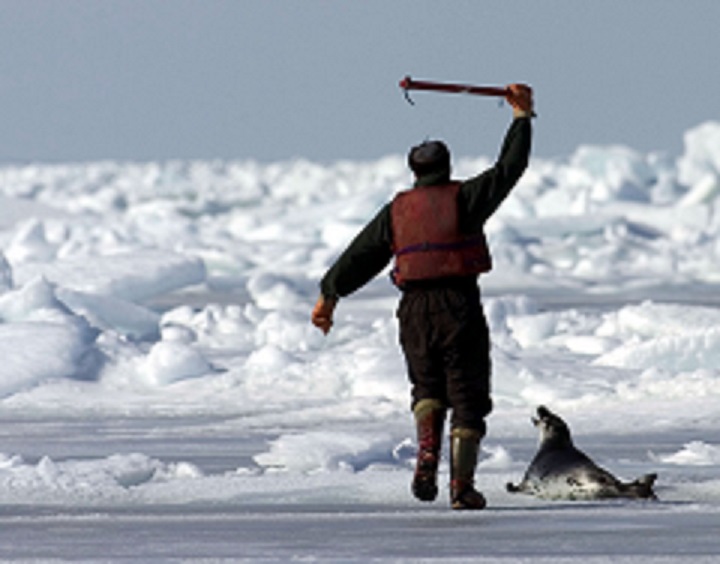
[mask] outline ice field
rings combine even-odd
[[[715,562],[720,549],[720,123],[707,122],[685,133],[682,155],[641,154],[627,147],[582,146],[565,158],[535,161],[486,228],[496,269],[480,281],[493,341],[493,410],[476,478],[490,505],[486,512],[450,512],[445,489],[434,504],[417,503],[409,493],[415,443],[404,364],[397,342],[395,309],[399,294],[384,274],[338,306],[334,330],[326,338],[308,322],[321,275],[376,210],[411,181],[400,154],[372,162],[233,162],[99,163],[0,167],[0,560],[137,560],[408,562],[574,562]],[[504,492],[505,482],[519,480],[536,449],[537,437],[529,418],[538,404],[545,404],[570,423],[577,445],[617,475],[627,479],[656,471],[658,502],[551,502]],[[455,177],[466,178],[491,165],[494,155],[456,160]]]

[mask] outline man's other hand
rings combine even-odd
[[[326,298],[321,295],[318,299],[313,309],[311,316],[312,323],[326,334],[329,332],[333,324],[333,314],[337,301],[336,299]]]

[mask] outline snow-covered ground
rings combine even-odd
[[[480,514],[451,512],[444,489],[436,504],[419,504],[409,494],[415,448],[404,363],[397,346],[396,291],[384,275],[338,306],[335,329],[326,339],[308,323],[321,275],[356,232],[382,204],[411,181],[402,156],[327,165],[298,161],[262,165],[254,162],[99,163],[0,167],[0,559],[69,559],[157,561],[183,559],[270,561],[510,561],[715,562],[720,550],[720,123],[706,123],[686,133],[682,156],[642,155],[628,148],[582,146],[566,159],[536,160],[487,228],[497,268],[480,283],[493,338],[495,408],[476,477],[491,506]],[[518,480],[535,452],[537,437],[529,416],[542,403],[568,420],[578,445],[599,463],[625,479],[656,471],[659,502],[553,502],[505,493],[504,483]],[[490,157],[457,160],[455,172],[462,179],[490,165]]]

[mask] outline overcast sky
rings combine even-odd
[[[680,154],[684,131],[707,120],[720,119],[720,0],[445,0],[0,0],[0,162],[118,160],[154,160],[202,158],[281,160],[299,157],[325,162],[341,159],[373,159],[390,154],[404,154],[408,147],[428,137],[445,139],[456,155],[495,155],[511,113],[492,99],[416,92],[414,107],[405,102],[397,83],[407,73],[417,78],[497,85],[525,81],[535,88],[537,110],[535,156],[568,156],[579,144],[623,144],[639,150]]]

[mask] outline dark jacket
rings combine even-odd
[[[531,146],[531,118],[518,118],[513,121],[507,132],[497,161],[494,166],[477,176],[464,181],[461,186],[458,197],[461,231],[466,234],[479,233],[487,219],[493,214],[515,185],[527,167]],[[388,202],[360,232],[328,271],[321,282],[321,293],[327,298],[344,297],[354,292],[367,283],[385,268],[392,258],[392,231],[390,206]],[[449,171],[419,177],[414,185],[430,185],[443,184],[449,182]]]

